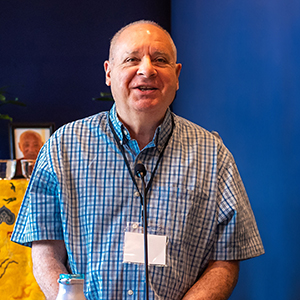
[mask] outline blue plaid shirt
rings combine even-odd
[[[146,182],[148,182],[155,166],[159,155],[171,132],[172,113],[168,110],[162,125],[157,128],[153,139],[141,152],[136,141],[131,139],[128,131],[117,118],[115,107],[109,112],[104,112],[66,125],[55,132],[40,152],[37,163],[22,204],[12,237],[13,241],[28,246],[35,240],[62,239],[65,241],[70,267],[73,273],[85,274],[85,292],[87,299],[144,299],[144,265],[123,263],[124,234],[128,223],[142,223],[140,198],[108,123],[110,117],[115,131],[120,139],[132,170],[138,161],[143,163],[147,169]],[[149,266],[150,299],[181,299],[202,274],[209,260],[242,260],[261,255],[264,251],[254,217],[242,182],[232,156],[219,138],[200,127],[174,114],[174,130],[162,158],[147,196],[148,206],[148,221],[150,232],[168,237],[166,266]],[[136,180],[141,190],[141,180]]]

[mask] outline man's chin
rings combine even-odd
[[[146,98],[142,98],[138,100],[134,103],[135,108],[139,111],[145,111],[143,112],[151,111],[155,110],[160,109],[161,105],[160,101],[157,99]]]

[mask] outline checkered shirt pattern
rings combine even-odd
[[[159,155],[171,131],[171,113],[169,109],[163,123],[156,131],[152,142],[140,152],[137,141],[131,139],[128,131],[117,118],[115,106],[109,112],[105,112],[65,125],[55,132],[41,150],[20,210],[12,237],[12,241],[28,246],[35,240],[64,239],[72,272],[85,275],[85,294],[88,299],[143,299],[145,288],[144,265],[123,263],[124,232],[128,223],[142,223],[140,198],[109,126],[108,119],[110,117],[115,130],[125,149],[126,155],[133,172],[136,162],[142,162],[147,169],[146,182],[148,182]],[[168,236],[167,266],[149,266],[150,299],[181,299],[187,291],[198,279],[205,269],[209,260],[243,260],[263,254],[264,250],[252,211],[243,184],[232,156],[219,138],[201,127],[173,114],[174,120],[174,129],[147,196],[148,206],[148,221],[150,232]],[[141,182],[137,177],[137,183],[141,186]]]

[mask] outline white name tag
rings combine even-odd
[[[133,263],[144,263],[144,233],[129,232],[125,232],[124,253],[124,262]],[[148,264],[166,266],[166,252],[167,238],[166,236],[154,235],[148,234]]]

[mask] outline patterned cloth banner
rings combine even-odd
[[[25,247],[17,244],[10,241],[10,239],[21,203],[28,184],[26,179],[20,179],[16,180],[0,180],[0,294],[1,300],[13,300],[18,299],[27,300],[41,300],[45,298],[38,285],[37,284],[32,272],[31,248]]]

